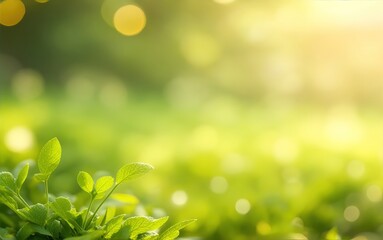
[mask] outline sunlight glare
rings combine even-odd
[[[33,146],[34,142],[34,137],[32,132],[28,128],[21,126],[17,126],[19,127],[15,127],[8,131],[5,137],[5,144],[8,149],[14,152],[21,152],[25,151],[29,149]]]

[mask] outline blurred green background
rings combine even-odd
[[[173,221],[195,218],[200,220],[184,232],[184,236],[193,236],[199,239],[280,239],[281,234],[290,234],[290,239],[323,239],[334,226],[344,239],[367,240],[383,239],[382,197],[383,131],[382,119],[383,93],[383,28],[382,1],[290,1],[218,0],[148,1],[110,0],[52,1],[45,3],[24,0],[26,15],[14,26],[0,26],[0,162],[2,169],[11,169],[25,159],[35,159],[43,143],[57,135],[63,147],[63,160],[52,180],[50,189],[58,194],[64,192],[77,193],[76,175],[81,169],[94,173],[100,170],[113,173],[126,162],[141,161],[154,165],[156,170],[148,176],[132,183],[122,190],[136,195],[148,212],[167,212]],[[119,33],[114,13],[122,6],[131,4],[139,6],[146,15],[146,26],[132,37]],[[143,23],[140,15],[133,22],[127,29]],[[1,6],[6,0],[0,3],[0,15],[7,11]]]

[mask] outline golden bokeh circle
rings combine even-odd
[[[121,7],[115,12],[113,20],[114,26],[118,32],[122,34],[127,36],[131,36],[136,35],[142,31],[145,26],[146,22],[146,17],[144,11],[139,7],[135,5],[129,4],[130,5],[125,5]]]
[[[20,0],[7,0],[0,2],[0,24],[4,25],[5,26],[13,26],[19,23],[23,18],[25,14],[25,7],[24,3]]]

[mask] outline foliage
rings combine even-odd
[[[168,216],[156,219],[148,216],[131,216],[125,213],[115,216],[115,212],[106,210],[103,214],[98,214],[101,208],[120,184],[138,178],[154,169],[150,164],[137,162],[127,164],[119,169],[115,178],[111,176],[102,176],[95,181],[90,174],[84,171],[80,171],[77,177],[79,187],[90,196],[89,206],[80,211],[75,208],[70,198],[61,196],[57,197],[50,195],[48,189],[48,182],[51,175],[60,163],[61,157],[61,146],[57,138],[53,138],[45,144],[40,153],[37,163],[40,172],[35,175],[35,179],[44,183],[46,203],[30,203],[20,194],[21,188],[27,178],[30,166],[26,163],[19,171],[16,177],[10,172],[4,171],[0,173],[0,202],[8,208],[0,214],[0,239],[4,240],[45,239],[89,240],[96,239],[169,240],[174,239],[179,235],[179,231],[196,220],[189,220],[178,223],[163,231],[157,232],[168,220]],[[96,208],[92,211],[95,200],[99,200]]]

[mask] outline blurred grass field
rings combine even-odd
[[[41,4],[26,2],[26,14],[23,20],[13,27],[0,26],[0,169],[11,169],[25,159],[35,159],[43,143],[55,136],[59,138],[63,147],[63,160],[50,184],[54,192],[79,193],[75,176],[80,169],[95,173],[104,171],[112,173],[126,162],[141,161],[156,166],[154,172],[126,187],[125,191],[137,196],[146,210],[155,214],[165,212],[175,221],[192,218],[200,219],[184,233],[199,239],[281,239],[283,235],[293,239],[336,239],[334,232],[338,232],[342,239],[365,240],[383,239],[382,197],[383,178],[381,172],[383,162],[382,61],[383,57],[382,34],[383,18],[379,11],[382,3],[370,1],[289,1],[282,3],[278,1],[259,2],[255,1],[127,1],[101,1],[53,2]],[[128,38],[109,26],[111,13],[124,4],[136,4],[146,13],[146,26],[139,34]]]

